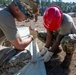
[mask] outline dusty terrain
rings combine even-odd
[[[62,50],[61,54],[60,52],[54,61],[53,58],[50,62],[46,63],[45,63],[47,74],[48,75],[76,75],[76,50],[74,53],[72,59],[71,64],[69,69],[65,69],[61,67],[60,66],[60,65],[64,58],[65,54]],[[39,21],[35,22],[35,28],[39,31],[46,31],[44,27],[43,26],[43,21],[41,15],[40,17],[39,15],[38,20]],[[40,50],[44,47],[45,43],[38,39],[37,38],[38,45]],[[23,23],[19,24],[21,23],[16,23],[19,25],[30,26],[30,23],[28,22],[21,24]],[[75,25],[76,23],[76,19],[74,16],[73,20],[74,18]]]

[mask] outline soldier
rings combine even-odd
[[[37,13],[36,11],[35,16],[35,22],[37,22],[39,14],[40,14],[40,4],[38,3]]]
[[[73,53],[75,49],[76,39],[76,28],[72,18],[68,14],[62,13],[62,10],[57,6],[51,6],[47,8],[44,13],[43,18],[44,27],[45,27],[47,31],[46,44],[44,48],[40,53],[40,56],[39,57],[45,61],[43,62],[48,62],[53,55],[59,53],[60,51],[59,46],[61,43],[62,48],[66,53],[66,55],[63,62],[62,61],[61,66],[65,68],[69,68],[69,67]]]
[[[10,4],[5,8],[6,9],[0,10],[0,37],[1,41],[4,37],[5,34],[6,37],[14,47],[18,50],[24,50],[24,48],[28,46],[31,42],[33,40],[33,36],[29,36],[27,39],[23,39],[23,41],[20,36],[16,27],[15,21],[14,18],[18,20],[20,22],[26,20],[26,18],[25,11],[20,2],[21,1],[15,0]]]

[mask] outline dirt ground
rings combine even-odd
[[[57,55],[53,61],[53,58],[50,62],[46,63],[45,64],[47,75],[76,75],[76,50],[74,53],[72,59],[71,64],[69,69],[65,69],[61,67],[60,66],[60,65],[64,58],[65,54],[63,51],[62,52],[58,54],[58,57]],[[39,31],[46,31],[44,27],[43,26],[43,21],[41,15],[40,17],[39,15],[38,20],[39,21],[35,22],[35,28]],[[38,45],[40,50],[44,47],[45,43],[38,39],[37,38]],[[23,23],[25,22],[19,23],[17,21],[17,25],[30,26],[30,22],[29,22]],[[76,19],[74,16],[73,20],[74,18],[75,25],[76,23]]]

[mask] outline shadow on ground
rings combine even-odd
[[[69,75],[70,71],[70,69],[64,68],[63,68],[59,65],[63,62],[59,60],[61,59],[54,59],[50,61],[46,63],[45,62],[45,66],[47,74],[48,75]]]

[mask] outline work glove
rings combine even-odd
[[[44,62],[48,62],[52,56],[53,54],[54,53],[47,50],[47,51],[41,58],[40,56],[40,60],[43,60]]]
[[[50,48],[44,47],[44,49],[40,52],[38,54],[39,56],[37,57],[42,57],[49,49]]]
[[[36,39],[38,35],[38,33],[36,29],[34,29],[34,30],[30,28],[30,35],[33,35],[33,39]]]

